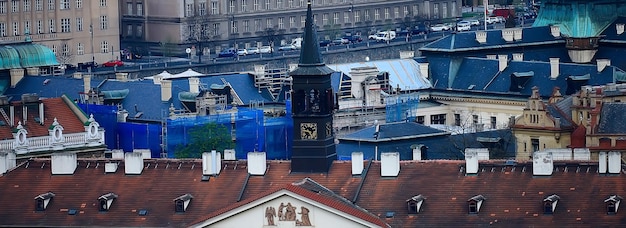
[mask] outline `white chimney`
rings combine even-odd
[[[512,42],[514,39],[514,34],[513,29],[504,29],[500,31],[502,32],[502,38],[507,42]]]
[[[202,155],[203,171],[203,175],[218,175],[221,171],[221,153],[217,152],[215,151],[217,150],[212,150],[210,153],[208,152],[203,153]]]
[[[499,71],[501,72],[505,70],[508,65],[508,55],[498,55]]]
[[[429,78],[429,63],[418,63],[420,73],[423,78]]]
[[[476,37],[476,41],[480,43],[481,44],[483,44],[487,42],[486,40],[487,38],[487,33],[484,31],[476,31],[475,33]]]
[[[598,165],[598,172],[601,173],[607,173],[607,153],[603,151],[601,152],[599,152],[598,159],[599,160]]]
[[[251,175],[264,175],[266,171],[267,164],[266,163],[266,153],[264,152],[248,152],[247,156],[248,168],[248,173]]]
[[[552,157],[553,161],[563,161],[572,160],[572,149],[568,148],[556,148],[554,149],[547,149],[543,150],[543,151],[552,153]]]
[[[615,151],[612,151],[608,152],[608,173],[613,174],[619,174],[621,170],[621,152]]]
[[[200,82],[199,78],[193,77],[192,77],[188,79],[189,83],[189,92],[194,93],[199,93],[199,90]]]
[[[497,55],[486,55],[487,59],[493,59],[493,60],[497,59]]]
[[[161,83],[161,101],[168,101],[171,99],[172,95],[172,81],[168,80],[162,80]]]
[[[611,60],[609,59],[598,59],[596,60],[597,64],[597,70],[598,72],[602,72],[606,67],[611,65]]]
[[[265,65],[254,65],[254,69],[255,75],[257,75],[264,76],[265,72]]]
[[[525,55],[522,53],[513,53],[512,56],[513,56],[513,60],[516,61],[523,61],[523,57]]]
[[[560,27],[557,25],[554,25],[550,26],[550,31],[552,36],[556,38],[559,38],[561,36],[560,33]]]
[[[361,175],[363,171],[364,167],[363,160],[363,153],[361,152],[352,152],[351,156],[352,166],[352,175]]]
[[[587,161],[591,160],[590,151],[588,148],[574,148],[573,151],[573,160],[582,161]]]
[[[556,79],[559,75],[560,74],[559,69],[560,66],[559,62],[559,58],[550,58],[550,79]]]
[[[116,80],[124,82],[128,81],[128,73],[119,72],[115,73],[116,79]]]
[[[145,159],[149,159],[153,158],[151,156],[151,151],[148,149],[133,149],[133,152],[141,153],[142,154],[142,158]]]
[[[116,172],[118,167],[118,163],[110,162],[106,163],[105,164],[105,173],[114,173]]]
[[[400,51],[399,54],[400,54],[400,58],[403,59],[410,59],[414,58],[415,54],[415,51]]]
[[[420,146],[412,147],[413,160],[420,161],[418,160],[422,160],[422,152],[421,148],[425,146],[422,145],[418,145]]]
[[[466,170],[466,174],[477,174],[478,172],[479,167],[478,158],[478,151],[472,148],[466,148],[465,150]]]
[[[68,152],[64,152],[66,153],[53,153],[51,156],[51,171],[53,175],[60,174],[73,174],[75,170],[77,167],[77,155],[74,153]]]
[[[294,63],[288,65],[289,69],[289,73],[290,72],[296,69],[298,65],[299,64],[292,64]]]
[[[400,163],[399,165],[400,157],[398,152],[383,152],[385,153],[381,153],[381,176],[384,177],[397,177],[399,173],[400,169]]]
[[[550,152],[542,151],[538,151],[533,153],[533,175],[540,176],[547,176],[552,175],[553,169],[553,162],[552,153]]]
[[[124,151],[120,149],[115,149],[117,150],[112,150],[111,155],[112,153],[112,159],[124,159]]]
[[[616,31],[617,35],[621,35],[624,31],[624,25],[623,23],[620,23],[616,24]]]
[[[237,160],[236,157],[236,153],[234,149],[225,149],[224,152],[224,160]]]
[[[89,92],[91,89],[91,75],[89,74],[85,74],[83,77],[84,91],[82,92],[86,93],[90,93]]]
[[[125,174],[137,174],[135,175],[141,174],[144,166],[143,155],[142,153],[138,152],[131,152],[123,154],[125,155],[124,162],[125,170]]]
[[[0,152],[0,175],[4,174],[9,170],[15,167],[16,165],[16,156],[14,152]]]
[[[159,75],[155,75],[154,77],[153,75],[153,84],[160,85],[163,79],[163,76]]]
[[[513,37],[515,41],[523,40],[522,39],[522,35],[523,29],[521,28],[516,28],[514,29],[513,30]]]

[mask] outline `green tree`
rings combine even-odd
[[[231,149],[235,147],[229,131],[225,126],[215,123],[208,123],[206,124],[193,127],[188,131],[189,143],[185,145],[179,145],[175,151],[175,156],[178,158],[201,158],[202,153],[212,151],[210,150],[224,151],[224,149]]]

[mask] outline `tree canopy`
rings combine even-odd
[[[187,133],[189,139],[187,145],[178,145],[175,151],[175,156],[178,158],[201,158],[202,153],[211,151],[212,150],[223,151],[226,149],[234,149],[234,144],[229,131],[225,126],[215,123],[208,123],[206,124],[192,127]]]

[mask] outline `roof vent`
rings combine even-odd
[[[381,176],[384,177],[397,177],[399,173],[400,169],[399,161],[400,161],[399,157],[400,157],[398,152],[388,152],[384,153],[381,153]]]
[[[556,208],[557,204],[560,199],[559,195],[553,194],[544,199],[543,202],[544,210],[544,214],[553,214]]]
[[[208,152],[203,153],[202,156],[203,171],[203,175],[218,175],[221,171],[221,153],[217,152],[216,150],[212,150],[210,153]]]
[[[65,153],[56,153],[52,154],[51,159],[51,171],[53,175],[60,174],[73,174],[75,170],[77,167],[77,156],[75,153],[67,152]]]
[[[264,152],[250,152],[247,154],[248,164],[248,173],[251,175],[264,175],[266,171],[267,166],[266,159],[266,153]]]
[[[423,203],[426,198],[424,197],[420,194],[421,195],[414,196],[409,199],[406,200],[407,204],[408,214],[417,214],[421,211],[421,207]]]
[[[351,156],[352,164],[352,175],[361,175],[363,171],[364,167],[363,160],[364,160],[362,152],[352,152]]]
[[[103,195],[98,198],[99,202],[99,211],[103,212],[108,211],[109,211],[114,200],[115,199],[119,196],[113,193],[108,193]]]
[[[475,33],[476,37],[476,41],[480,43],[481,44],[483,44],[487,42],[486,40],[487,38],[487,33],[484,31],[476,31]]]
[[[175,208],[175,212],[181,212],[179,213],[185,212],[192,198],[194,197],[190,194],[185,194],[181,196],[180,196],[175,199],[174,198]]]
[[[591,160],[590,156],[590,152],[589,148],[574,148],[573,151],[573,159],[579,161],[587,161]]]
[[[237,160],[236,157],[236,153],[234,149],[225,149],[224,152],[224,160]]]
[[[114,173],[116,172],[118,167],[118,163],[109,162],[105,164],[105,173]]]
[[[48,193],[41,194],[34,198],[36,203],[36,211],[44,211],[47,207],[52,198],[56,195],[55,194],[51,192],[46,192]]]
[[[620,203],[623,198],[620,196],[616,195],[612,195],[605,199],[604,201],[606,205],[607,209],[607,214],[612,215],[616,214],[618,210]]]
[[[556,38],[559,38],[561,35],[560,31],[560,27],[557,25],[551,25],[550,28],[551,35]]]
[[[468,200],[468,213],[471,214],[476,214],[478,213],[480,209],[482,204],[486,199],[484,196],[480,195],[477,195],[469,199]]]
[[[620,23],[616,24],[616,33],[617,35],[621,35],[624,31],[624,25],[623,23]]]
[[[523,59],[524,53],[513,53],[512,56],[513,56],[513,60],[516,61],[523,61]]]
[[[466,148],[465,150],[466,170],[466,174],[470,174],[468,175],[474,174],[474,175],[478,173],[478,151],[472,148]]]
[[[551,176],[554,168],[553,165],[553,160],[552,153],[550,152],[542,151],[538,151],[533,153],[533,175],[540,176]]]
[[[124,154],[125,156],[125,174],[141,174],[141,173],[143,169],[144,162],[143,161],[143,157],[142,153],[138,152],[130,152]]]

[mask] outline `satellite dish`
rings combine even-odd
[[[191,53],[191,49],[190,48],[186,48],[185,52],[188,54]]]

